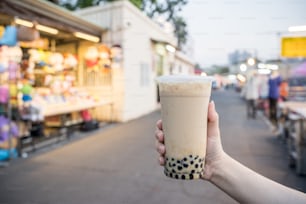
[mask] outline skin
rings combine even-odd
[[[215,185],[234,199],[240,203],[285,203],[283,204],[293,203],[297,204],[301,203],[306,204],[306,194],[287,187],[271,180],[251,170],[232,158],[224,152],[221,142],[219,123],[219,116],[215,109],[215,105],[212,101],[209,105],[208,114],[207,148],[206,153],[205,171],[202,179],[210,182]],[[161,120],[158,120],[156,126],[156,130],[155,134],[156,140],[156,149],[159,154],[159,164],[164,167],[166,149],[164,143],[164,134]]]

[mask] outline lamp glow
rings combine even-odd
[[[75,36],[82,39],[94,42],[96,43],[100,41],[100,38],[95,36],[79,32],[74,32],[74,36]]]
[[[258,66],[258,68],[262,69],[266,68],[266,65],[262,63],[259,63]]]
[[[175,47],[172,46],[168,44],[167,43],[166,48],[169,52],[174,53],[176,51]]]
[[[246,79],[243,75],[239,74],[238,73],[237,78],[238,80],[242,82],[245,82],[246,80]]]
[[[301,25],[303,26],[292,26],[288,28],[288,31],[291,32],[299,32],[306,31],[306,25]]]
[[[245,64],[241,64],[240,66],[240,70],[243,72],[245,72],[247,70],[247,66]]]
[[[269,69],[258,69],[258,73],[261,74],[265,74],[263,75],[267,74],[270,74],[271,72],[271,70]]]
[[[59,31],[57,29],[46,26],[39,24],[37,24],[36,27],[38,30],[52,34],[57,35]],[[35,24],[29,21],[17,18],[15,20],[16,25],[17,24],[22,25],[28,27],[33,27],[34,25]]]
[[[247,61],[248,65],[253,66],[255,64],[255,60],[253,58],[249,58]]]
[[[15,23],[21,25],[28,27],[33,27],[34,24],[32,22],[20,19],[16,18],[18,19],[15,19]]]
[[[279,69],[278,65],[274,64],[269,64],[265,67],[268,69],[273,70],[278,70]]]
[[[50,33],[55,35],[58,34],[59,31],[56,29],[46,26],[38,24],[36,27],[38,30],[45,32]]]

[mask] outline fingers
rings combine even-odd
[[[159,130],[163,130],[162,125],[162,120],[158,120],[156,124],[156,125]]]
[[[161,156],[159,158],[159,164],[162,166],[166,165],[165,164],[165,158]]]
[[[161,130],[156,130],[155,135],[155,136],[158,142],[163,143],[164,143],[164,135],[162,131]]]
[[[162,156],[164,155],[166,151],[164,143],[164,135],[162,131],[158,130],[157,129],[155,135],[157,140],[156,143],[156,149],[158,153]]]
[[[157,142],[156,147],[157,152],[162,156],[165,155],[166,150],[164,145],[160,143]]]
[[[164,158],[166,151],[165,145],[164,144],[157,141],[156,144],[156,149],[159,154],[159,158],[158,161],[161,166],[164,166],[165,164],[165,158]]]
[[[218,114],[215,109],[215,105],[213,101],[211,102],[210,102],[208,110],[208,136],[219,136],[219,118]]]
[[[164,143],[164,134],[162,130],[162,121],[160,120],[158,120],[156,124],[157,128],[155,134],[156,140],[157,138],[156,145],[156,149],[159,154],[159,156],[158,161],[161,166],[164,166],[165,164],[165,160],[164,156],[166,152],[166,149]]]
[[[209,104],[208,115],[208,119],[209,123],[213,123],[217,122],[218,124],[218,114],[215,109],[215,105],[214,101],[211,101]]]

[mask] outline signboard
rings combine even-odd
[[[306,37],[283,37],[281,41],[281,56],[284,57],[288,57],[292,58],[297,57],[306,57]]]

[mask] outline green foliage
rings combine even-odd
[[[130,0],[130,2],[134,4],[137,8],[141,9],[143,4],[143,0]]]
[[[178,40],[178,47],[180,50],[185,43],[186,43],[188,34],[187,29],[187,25],[185,19],[178,15],[178,12],[180,12],[183,6],[187,4],[189,0],[130,0],[130,2],[140,9],[147,13],[149,17],[153,18],[159,15],[164,16],[168,22],[172,23],[175,29],[175,34]],[[78,9],[86,8],[87,7],[99,5],[102,2],[113,2],[118,0],[76,0],[73,5],[72,0],[67,0],[63,4],[61,0],[46,0],[56,4],[57,4],[66,8],[72,11]]]
[[[187,36],[188,34],[187,29],[187,25],[185,20],[181,17],[176,17],[173,19],[173,23],[175,28],[175,34],[178,39],[178,48],[181,49],[183,44],[184,45],[187,41]]]
[[[181,49],[183,45],[187,42],[187,38],[188,34],[187,29],[187,24],[184,18],[178,15],[178,14],[181,10],[188,2],[188,0],[165,0],[161,1],[155,0],[144,0],[143,3],[143,9],[147,14],[149,17],[154,18],[155,16],[159,16],[161,15],[165,17],[168,22],[172,23],[175,29],[175,36],[177,37],[178,41],[178,48]]]

